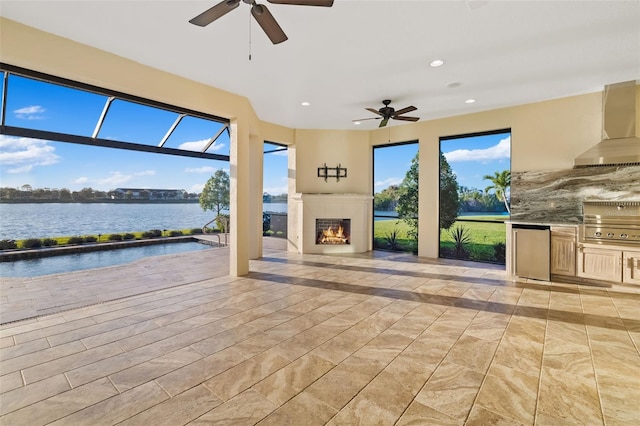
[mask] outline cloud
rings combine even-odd
[[[391,185],[398,185],[402,182],[402,178],[395,177],[391,177],[381,181],[375,182],[374,187],[378,187],[382,186],[387,187]]]
[[[98,179],[97,182],[102,185],[107,185],[116,186],[127,182],[132,179],[133,175],[126,175],[118,171],[112,171],[110,176],[106,178],[102,179]]]
[[[156,170],[145,170],[147,171],[136,172],[128,174],[125,174],[120,171],[111,171],[109,176],[105,178],[94,180],[100,185],[108,185],[112,187],[121,185],[130,181],[135,177],[144,176],[151,176],[156,175]],[[80,178],[74,183],[85,183],[90,180],[86,178]],[[86,179],[81,182],[78,182],[82,179]]]
[[[455,150],[444,154],[448,162],[477,161],[484,161],[502,159],[506,159],[510,157],[510,136],[502,140],[497,145],[483,149],[471,149],[473,150],[461,149]]]
[[[201,151],[206,146],[210,139],[203,139],[205,140],[187,142],[183,143],[178,146],[178,149],[193,151]],[[225,145],[224,143],[216,141],[206,152],[213,152],[220,151]]]
[[[284,194],[288,193],[288,187],[289,186],[285,185],[284,186],[274,187],[267,187],[263,188],[263,192],[265,192],[272,195],[277,195]]]
[[[183,171],[186,173],[213,173],[218,169],[213,167],[207,166],[202,166],[204,167],[192,168],[187,168]]]
[[[31,171],[36,166],[46,166],[58,163],[62,158],[55,153],[55,147],[49,145],[49,141],[20,137],[13,137],[4,135],[0,135],[0,165],[4,167],[10,166],[5,171],[8,173],[23,173]]]
[[[33,169],[33,165],[27,165],[23,166],[14,168],[11,168],[7,170],[7,173],[14,174],[28,173],[29,172]]]
[[[32,105],[34,106],[29,106],[17,109],[13,111],[16,117],[20,119],[32,120],[45,118],[39,114],[46,112],[45,108],[37,105]]]
[[[86,177],[80,177],[73,181],[74,184],[84,184],[89,182],[89,179]]]
[[[200,193],[202,192],[204,188],[204,184],[195,184],[187,191],[190,193]]]

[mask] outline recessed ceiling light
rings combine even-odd
[[[475,103],[476,101],[476,99],[467,99],[465,102],[465,103],[470,104]]]
[[[459,82],[453,82],[446,85],[447,88],[456,88],[461,86],[463,84]]]
[[[359,121],[354,121],[354,123],[353,121],[354,125],[359,125],[362,123]]]
[[[300,104],[303,106],[310,106],[311,104],[309,102],[305,101]]]
[[[431,61],[429,65],[432,67],[439,67],[443,65],[444,63],[444,61],[440,59],[436,59],[436,60]]]

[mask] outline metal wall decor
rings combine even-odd
[[[336,181],[339,182],[341,178],[347,178],[347,168],[343,168],[340,163],[335,167],[328,167],[325,162],[322,167],[318,167],[317,172],[317,177],[323,177],[326,183],[328,178],[336,178]]]

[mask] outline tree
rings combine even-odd
[[[412,160],[411,165],[399,187],[399,191],[397,211],[400,218],[412,228],[408,232],[409,236],[417,239],[418,235],[418,211],[419,207],[418,198],[419,164],[419,153]],[[442,152],[440,152],[440,215],[439,226],[443,229],[448,229],[457,219],[459,203],[458,194],[458,186],[456,177]]]
[[[397,208],[398,216],[411,228],[407,233],[410,238],[418,239],[418,193],[419,171],[419,152],[415,156],[411,161],[411,165],[399,187],[398,192]]]
[[[230,200],[229,191],[230,193],[230,179],[228,174],[222,170],[217,170],[213,176],[207,181],[199,198],[199,204],[204,211],[210,210],[215,212],[218,217],[222,211],[229,208]]]
[[[374,210],[383,211],[395,211],[397,204],[399,187],[396,185],[390,185],[389,187],[378,193],[374,194]]]
[[[506,194],[507,191],[510,186],[511,181],[510,170],[505,170],[501,172],[494,172],[493,176],[489,175],[485,175],[482,179],[491,181],[492,185],[487,186],[485,189],[485,193],[489,193],[489,191],[493,190],[497,198],[504,203],[506,210],[510,215],[510,209],[507,201]]]
[[[440,229],[448,229],[454,224],[457,219],[460,205],[458,194],[458,185],[456,176],[448,163],[444,154],[440,150],[440,188],[439,199],[440,197],[439,223]]]

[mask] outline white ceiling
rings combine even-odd
[[[215,4],[218,0],[44,1],[0,0],[0,15],[14,20],[160,69],[247,97],[262,120],[296,128],[341,129],[369,129],[377,127],[379,120],[365,121],[358,127],[351,120],[374,116],[363,108],[380,108],[382,99],[391,99],[396,110],[412,104],[419,110],[411,114],[426,120],[598,91],[606,84],[640,79],[640,1],[524,1],[510,0],[386,1],[336,0],[332,8],[266,4],[290,39],[282,44],[272,45],[258,25],[250,19],[250,6],[245,3],[205,28],[194,26],[187,21]],[[433,69],[427,64],[440,57],[446,65]],[[473,105],[463,102],[471,98],[478,100]],[[450,83],[460,83],[459,87],[449,88]],[[308,107],[300,106],[303,101],[312,103]],[[394,126],[407,122],[391,121]]]

